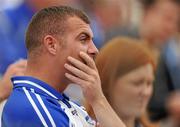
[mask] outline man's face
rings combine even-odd
[[[66,31],[62,41],[64,43],[62,47],[63,47],[61,51],[61,57],[62,55],[64,59],[65,57],[65,62],[67,62],[67,57],[70,56],[71,56],[83,62],[79,55],[80,51],[87,53],[90,57],[94,59],[98,52],[98,50],[95,46],[92,40],[93,38],[93,34],[89,24],[87,24],[79,18],[74,16],[69,18],[66,23],[67,25]],[[61,60],[58,62],[62,61],[62,57],[58,59]]]

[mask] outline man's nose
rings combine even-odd
[[[95,58],[99,52],[99,51],[95,45],[93,41],[90,43],[90,45],[88,50],[89,56],[90,54],[92,58],[95,59]]]

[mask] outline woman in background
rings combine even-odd
[[[153,88],[154,75],[155,67],[155,63],[149,50],[145,48],[139,40],[130,39],[126,38],[122,38],[118,37],[108,42],[100,51],[96,59],[96,63],[100,76],[102,84],[102,88],[105,95],[111,105],[120,118],[121,118],[127,127],[146,127],[147,125],[145,121],[139,118],[146,112],[147,105],[152,94]]]

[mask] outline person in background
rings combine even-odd
[[[166,108],[166,102],[170,93],[174,91],[174,90],[178,90],[180,87],[179,82],[180,84],[180,81],[178,76],[180,73],[179,58],[179,16],[177,15],[176,20],[176,22],[174,22],[174,33],[173,37],[169,32],[169,35],[171,35],[171,38],[165,43],[159,43],[159,45],[163,45],[160,48],[158,58],[158,65],[155,79],[154,86],[154,92],[151,100],[148,107],[151,120],[155,122],[159,122],[163,125],[161,126],[169,125],[167,124],[172,122],[168,120],[169,118],[168,112]],[[180,1],[178,0],[174,0],[173,2],[176,4],[177,10],[178,13],[175,13],[174,11],[174,15],[176,14],[179,14],[179,6]],[[166,18],[167,24],[167,26],[169,21],[169,24],[173,22],[170,21],[173,21],[173,18],[169,15],[169,19],[168,17]],[[169,3],[172,2],[172,0],[167,0],[163,2]],[[164,33],[168,34],[168,29],[164,29]],[[171,10],[170,10],[166,12],[168,13],[167,14],[171,14]],[[173,27],[168,27],[172,30]]]
[[[112,107],[125,124],[128,127],[141,127],[139,126],[148,127],[146,121],[141,121],[141,117],[146,111],[147,105],[151,96],[153,89],[154,74],[156,66],[150,51],[144,46],[140,44],[140,40],[118,37],[111,40],[102,48],[97,56],[95,61],[98,69],[102,84],[102,89],[104,94]],[[90,109],[90,113],[94,110]]]
[[[177,31],[178,17],[178,8],[179,10],[178,2],[175,0],[142,0],[144,7],[144,15],[140,24],[139,29],[139,37],[145,40],[146,40],[147,44],[149,47],[154,53],[154,55],[158,63],[158,61],[161,50],[167,41],[173,37],[174,37]]]
[[[166,45],[161,54],[159,63],[156,76],[157,78],[158,79],[154,82],[159,84],[157,85],[159,86],[155,86],[155,92],[151,102],[155,103],[150,107],[153,112],[151,115],[154,121],[161,121],[162,127],[166,126],[167,127],[173,127],[173,125],[170,125],[174,123],[171,119],[171,115],[168,110],[169,110],[166,105],[169,105],[169,96],[175,92],[180,90],[180,81],[179,77],[180,73],[180,40],[179,36],[180,34],[178,29],[178,32],[174,38],[168,43]]]
[[[10,65],[9,66],[6,71],[4,75],[1,77],[0,82],[0,102],[1,102],[9,97],[10,94],[12,90],[13,84],[12,86],[11,80],[10,80],[12,76],[20,76],[24,75],[24,73],[26,69],[27,61],[25,60],[20,60]]]
[[[180,91],[177,90],[177,91],[171,94],[167,100],[168,100],[166,104],[166,106],[168,110],[169,116],[172,121],[173,125],[172,127],[179,127],[180,125]]]
[[[143,8],[143,13],[142,18],[138,26],[131,30],[126,36],[137,38],[145,40],[145,44],[152,52],[152,54],[157,65],[157,71],[155,75],[154,90],[152,98],[150,101],[148,108],[151,120],[154,121],[158,121],[163,118],[167,117],[165,110],[165,102],[167,94],[168,89],[173,89],[172,85],[171,78],[168,73],[167,67],[173,67],[177,66],[174,62],[172,54],[174,55],[174,50],[172,50],[172,46],[173,44],[174,46],[174,38],[176,38],[177,30],[178,32],[179,12],[179,0],[139,0],[142,4]],[[169,54],[168,57],[172,58],[169,62],[168,64],[167,62],[167,54]],[[168,49],[169,51],[165,53],[164,52],[167,48],[166,44],[167,45],[171,45]],[[178,72],[178,71],[177,67],[174,72]],[[176,78],[177,79],[175,75],[174,78]]]
[[[121,6],[123,2],[122,0],[79,0],[79,4],[80,4],[82,9],[90,16],[90,18],[92,21],[91,27],[94,33],[94,42],[98,49],[100,49],[104,44],[106,36],[106,33],[112,29],[115,28],[121,24],[122,24],[122,8]],[[109,18],[110,17],[112,18]]]
[[[158,61],[161,50],[168,40],[176,34],[177,30],[178,17],[179,7],[177,0],[139,0],[142,5],[143,9],[142,10],[142,16],[137,26],[133,26],[132,28],[129,28],[130,25],[124,27],[123,31],[120,29],[116,31],[112,31],[110,32],[115,34],[109,34],[111,35],[110,37],[105,40],[107,40],[106,42],[114,37],[119,36],[126,36],[139,39],[145,40],[146,44],[150,50],[152,50],[155,61],[158,63]]]

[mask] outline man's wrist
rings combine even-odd
[[[90,105],[94,108],[98,107],[96,108],[101,107],[102,107],[106,104],[107,100],[105,96],[100,97],[99,99],[92,101],[94,102]]]

